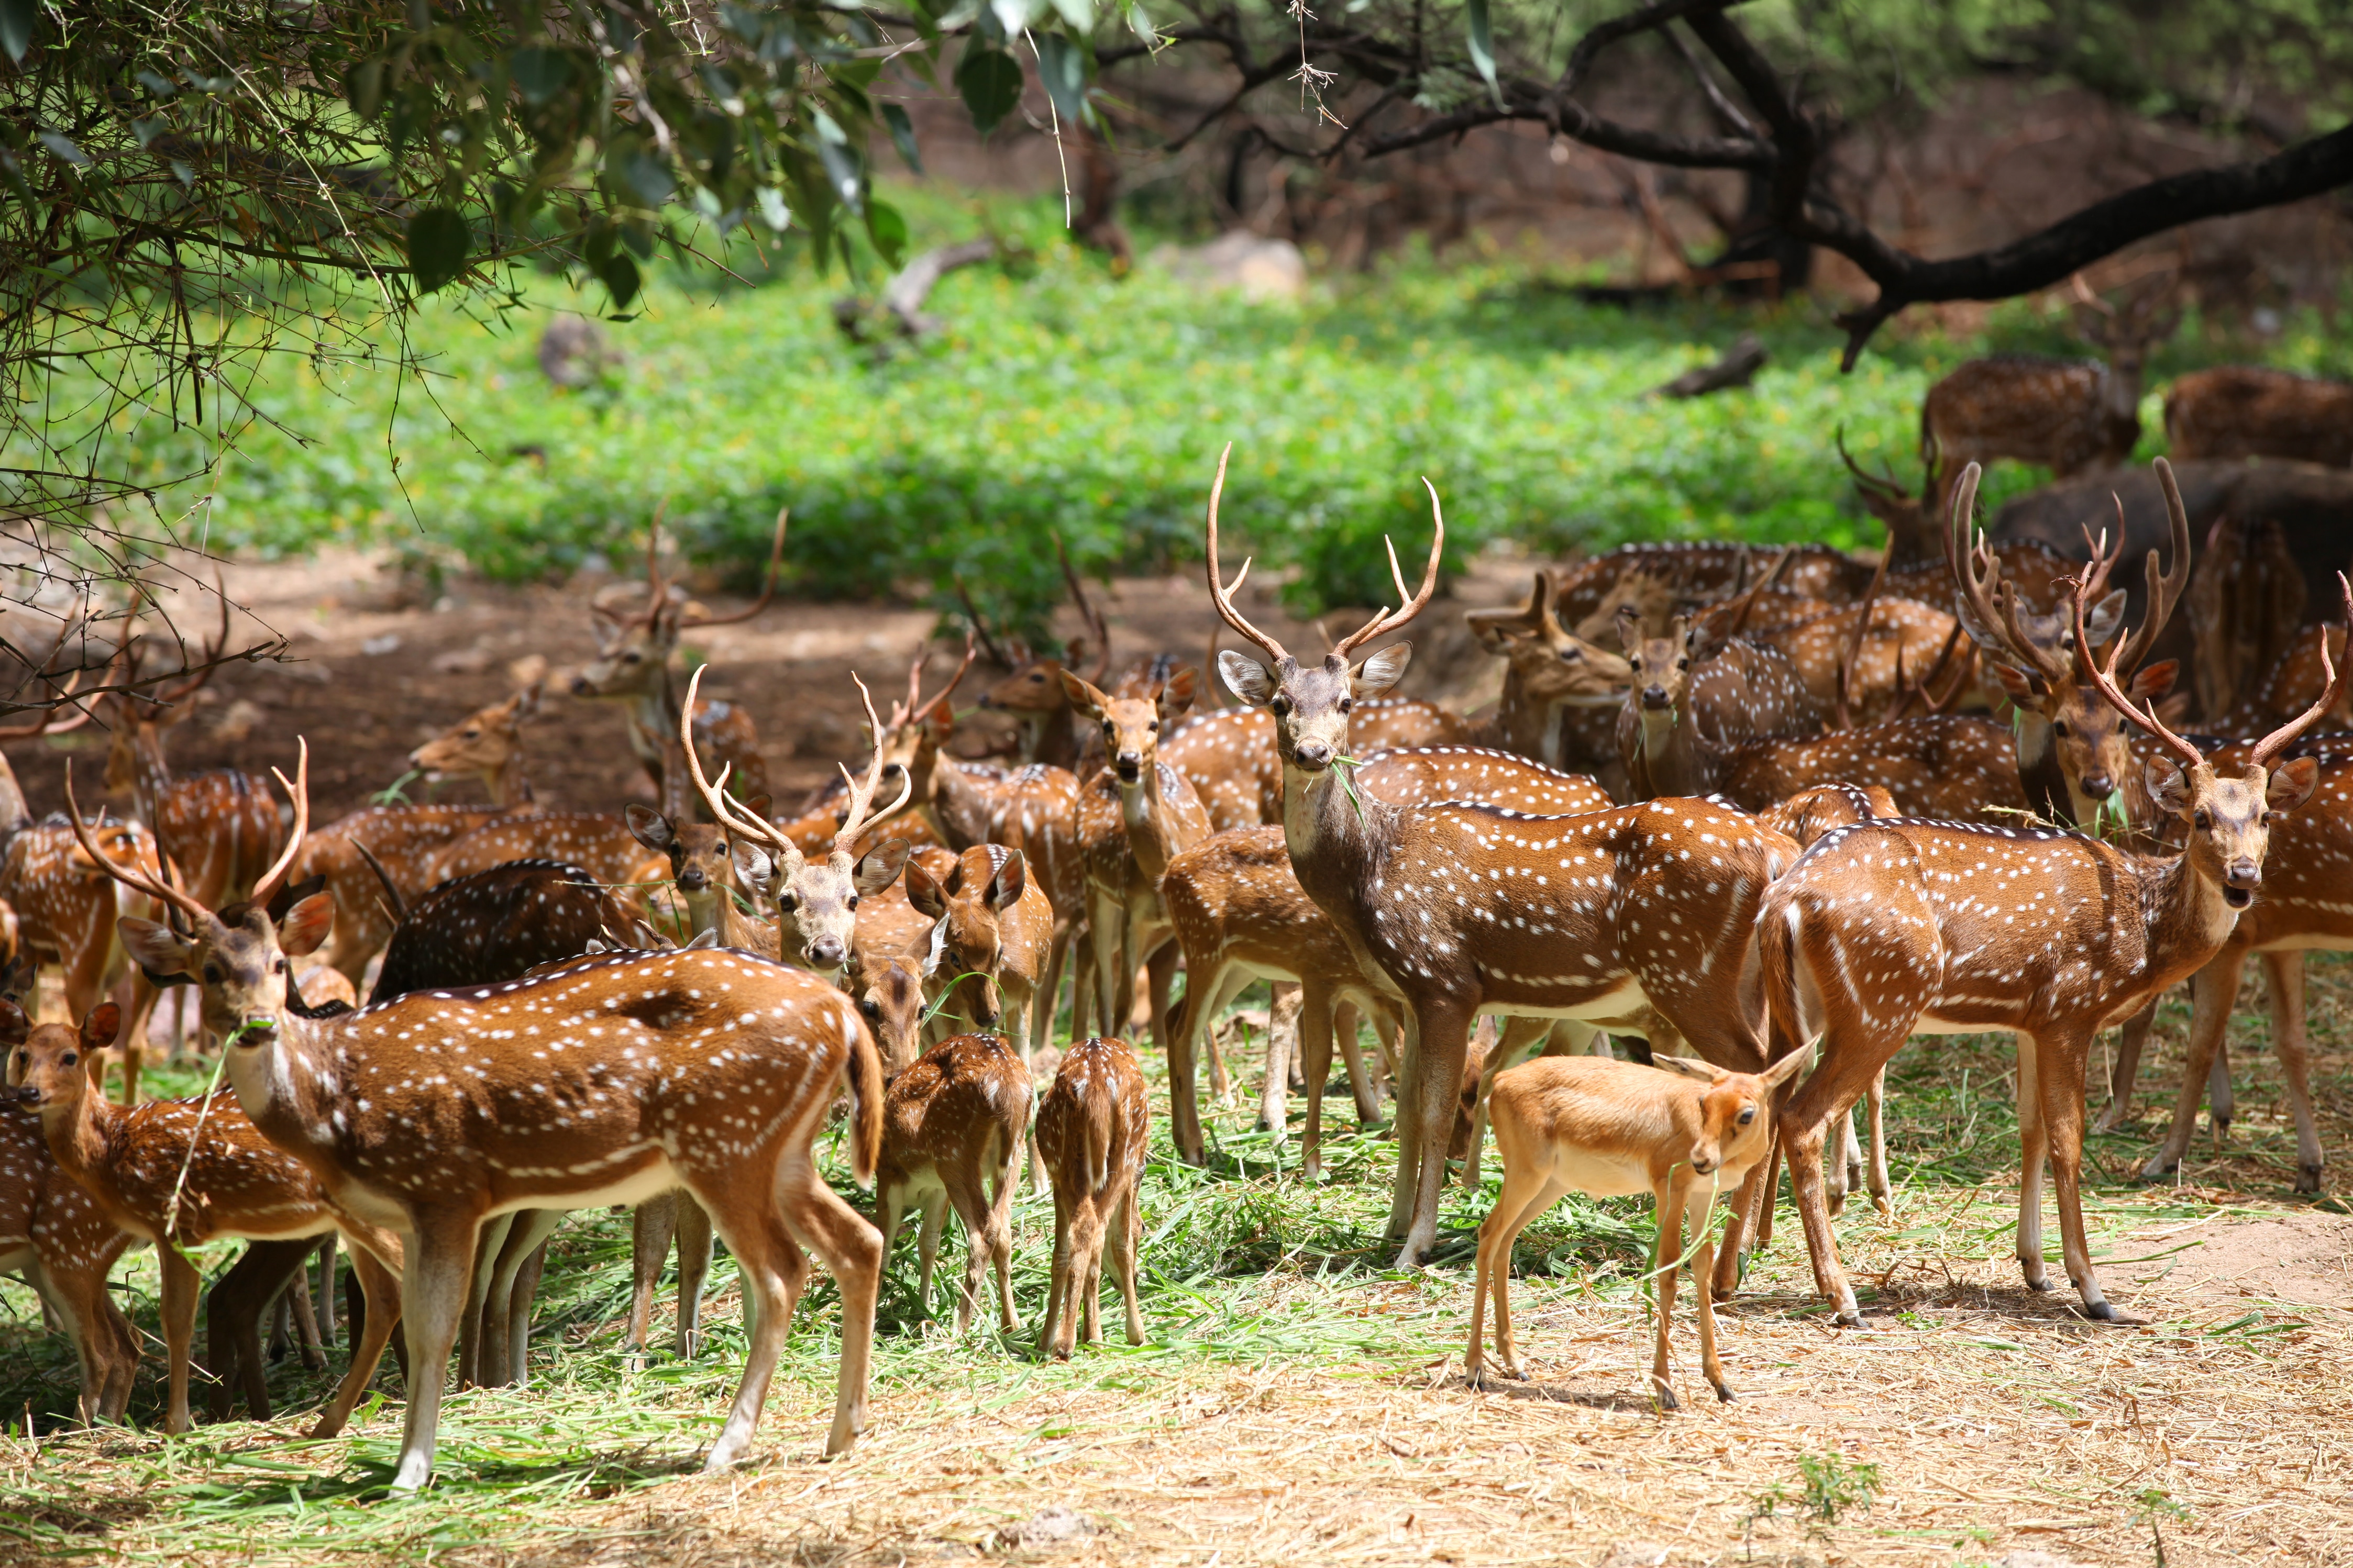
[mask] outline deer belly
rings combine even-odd
[[[1650,1194],[1652,1190],[1646,1159],[1576,1148],[1556,1148],[1549,1164],[1552,1179],[1576,1191],[1596,1197]]]
[[[1641,1014],[1650,1005],[1639,977],[1623,973],[1605,989],[1577,996],[1580,977],[1571,974],[1556,979],[1514,975],[1482,965],[1481,973],[1491,994],[1517,981],[1530,989],[1512,991],[1507,999],[1498,998],[1482,1003],[1478,1016],[1546,1017],[1581,1019],[1618,1019]],[[1544,1000],[1546,991],[1561,1000]],[[1647,1184],[1635,1190],[1649,1191]]]
[[[1960,1020],[1940,1016],[1933,1010],[1921,1014],[1911,1027],[1911,1034],[1952,1035],[2011,1031],[2019,1027],[2015,1018],[2000,1021]]]

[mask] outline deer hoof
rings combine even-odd
[[[2322,1167],[2319,1163],[2299,1164],[2297,1176],[2294,1190],[2299,1194],[2319,1194],[2322,1190]]]
[[[1662,1382],[1654,1381],[1654,1403],[1662,1412],[1675,1412],[1681,1409],[1680,1403],[1672,1390]]]
[[[1736,1398],[1735,1391],[1728,1384],[1717,1383],[1714,1386],[1720,1403],[1729,1404],[1735,1402]]]

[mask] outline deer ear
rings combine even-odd
[[[1242,653],[1229,649],[1221,651],[1218,657],[1219,672],[1229,691],[1245,706],[1266,707],[1277,690],[1274,678],[1262,664]]]
[[[23,1044],[29,1033],[29,1021],[23,1008],[14,1000],[0,998],[0,1044],[12,1047]]]
[[[1988,660],[1989,667],[2014,703],[2022,706],[2033,700],[2039,690],[2039,682],[2030,674],[2005,664]]]
[[[123,917],[116,922],[121,938],[132,961],[153,978],[186,973],[193,957],[193,946],[164,924],[133,917]]]
[[[1389,691],[1402,677],[1410,660],[1413,646],[1409,642],[1400,642],[1380,650],[1356,667],[1351,685],[1352,695],[1359,700],[1377,698]]]
[[[2191,796],[2189,781],[2176,763],[2165,759],[2155,759],[2148,763],[2145,771],[2144,784],[2146,792],[2162,811],[2177,816],[2189,810]]]
[[[1683,1077],[1714,1084],[1729,1076],[1724,1070],[1700,1059],[1663,1055],[1654,1052],[1651,1057],[1651,1066]]]
[[[686,949],[705,948],[716,948],[719,943],[719,931],[714,928],[699,932],[684,945]]]
[[[1160,712],[1164,720],[1172,719],[1182,713],[1191,705],[1196,694],[1199,673],[1194,667],[1187,666],[1179,669],[1165,685],[1159,699]]]
[[[1806,1066],[1812,1054],[1803,1048],[1790,1052],[1773,1063],[1758,1077],[1768,1092],[1775,1090],[1796,1076]]]
[[[535,679],[516,695],[514,718],[519,721],[535,717],[538,713],[543,685],[543,679]]]
[[[767,896],[777,876],[777,868],[766,847],[739,836],[730,840],[730,857],[737,877],[744,888],[756,896]]]
[[[1104,694],[1069,669],[1064,668],[1059,673],[1066,698],[1071,707],[1092,718],[1100,719],[1103,713]]]
[[[945,895],[940,882],[920,863],[910,860],[904,868],[905,889],[911,905],[919,912],[934,921],[943,918],[945,909]]]
[[[2121,626],[2127,605],[2126,592],[2118,588],[2102,598],[2086,619],[2086,630],[2094,647],[2104,646],[2115,637]]]
[[[90,1011],[81,1022],[79,1033],[84,1047],[89,1050],[100,1050],[112,1044],[119,1033],[121,1020],[121,1008],[111,1001],[102,1004]]]
[[[335,908],[332,895],[322,892],[304,899],[296,903],[279,923],[278,933],[281,951],[290,957],[300,957],[314,952],[326,941],[332,928]]]
[[[2307,756],[2295,758],[2270,773],[2265,788],[2267,807],[2275,815],[2284,815],[2293,812],[2307,801],[2316,786],[2318,763],[2316,759]]]
[[[993,878],[989,900],[993,906],[1001,910],[1018,902],[1026,889],[1027,876],[1026,858],[1020,850],[1013,850]]]
[[[633,837],[649,850],[658,854],[668,854],[676,841],[675,831],[669,820],[659,812],[639,804],[630,804],[626,807],[625,816],[628,827]]]
[[[2137,701],[2147,701],[2165,699],[2172,690],[2179,672],[2179,660],[2168,659],[2144,667],[2136,675],[2126,694]]]
[[[909,841],[901,837],[892,837],[870,851],[859,863],[856,873],[856,886],[861,896],[879,893],[898,879],[903,867],[907,864],[911,847]]]
[[[1619,605],[1615,613],[1615,623],[1621,643],[1621,651],[1630,655],[1635,654],[1642,638],[1641,616],[1640,609],[1630,602]]]

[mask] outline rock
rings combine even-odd
[[[1050,1505],[1019,1524],[1002,1527],[996,1532],[997,1550],[1030,1549],[1074,1543],[1093,1533],[1094,1527],[1091,1521],[1062,1504]]]
[[[2023,1549],[2009,1552],[1995,1560],[1995,1568],[2082,1568],[2075,1561],[2037,1549]]]
[[[1162,247],[1153,258],[1176,279],[1203,289],[1234,289],[1250,301],[1295,299],[1304,293],[1307,266],[1298,247],[1288,240],[1271,238],[1233,229],[1207,245],[1196,247]]]
[[[363,640],[360,651],[365,656],[375,657],[396,651],[402,645],[402,639],[397,633],[389,632]]]

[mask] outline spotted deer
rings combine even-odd
[[[1092,1037],[1071,1044],[1037,1111],[1036,1140],[1055,1195],[1055,1237],[1047,1308],[1037,1342],[1039,1352],[1067,1360],[1076,1342],[1097,1342],[1102,1337],[1098,1319],[1103,1252],[1108,1248],[1125,1307],[1127,1340],[1136,1345],[1145,1340],[1134,1270],[1141,1227],[1139,1184],[1147,1152],[1149,1128],[1144,1078],[1132,1050],[1123,1039]]]
[[[1350,710],[1401,676],[1411,645],[1398,644],[1353,664],[1355,650],[1410,621],[1434,592],[1444,533],[1433,489],[1433,546],[1419,590],[1409,595],[1389,552],[1400,608],[1377,615],[1314,665],[1303,664],[1240,614],[1228,585],[1217,567],[1223,462],[1211,493],[1205,536],[1212,595],[1228,625],[1271,658],[1271,668],[1235,651],[1221,655],[1221,672],[1238,699],[1274,714],[1284,770],[1284,833],[1295,876],[1368,969],[1383,973],[1405,999],[1409,1029],[1399,1084],[1399,1159],[1388,1230],[1401,1238],[1399,1266],[1419,1262],[1435,1240],[1447,1132],[1455,1116],[1472,1026],[1478,1016],[1581,1018],[1633,1033],[1665,1027],[1721,1065],[1746,1071],[1764,1067],[1764,1016],[1750,934],[1762,892],[1797,856],[1796,847],[1740,812],[1697,800],[1667,800],[1566,817],[1525,817],[1494,807],[1440,803],[1401,807],[1365,797],[1349,778]]]
[[[1616,726],[1619,750],[1635,799],[1704,795],[1719,786],[1725,755],[1754,740],[1818,732],[1824,718],[1787,655],[1740,637],[1709,648],[1694,617],[1677,616],[1663,637],[1648,637],[1630,617],[1620,616],[1627,659],[1634,676]]]
[[[2207,721],[2207,727],[2219,735],[2240,736],[2267,730],[2306,707],[2327,685],[2324,664],[2344,660],[2348,629],[2334,624],[2298,626],[2274,663],[2248,686],[2234,703]],[[2353,727],[2353,712],[2342,702],[2326,718],[2331,730]]]
[[[108,1294],[108,1277],[131,1240],[52,1156],[36,1114],[13,1105],[0,1104],[0,1274],[17,1273],[41,1297],[75,1348],[79,1372],[79,1415],[84,1425],[121,1419],[128,1403],[139,1355],[136,1333]],[[11,1089],[0,1091],[0,1101],[15,1099]]]
[[[1033,1094],[1028,1066],[995,1033],[962,1033],[942,1041],[892,1078],[885,1097],[881,1149],[877,1166],[878,1219],[885,1258],[911,1206],[920,1215],[918,1308],[928,1315],[939,1240],[946,1212],[952,1207],[966,1230],[967,1258],[957,1309],[957,1333],[969,1331],[986,1269],[995,1269],[1000,1326],[1008,1334],[1018,1330],[1010,1289],[1010,1206]]]
[[[669,913],[674,937],[681,941],[709,931],[721,947],[739,948],[774,958],[774,931],[738,908],[729,830],[723,826],[671,816],[634,803],[625,808],[625,819],[634,837],[648,852],[666,858],[670,873],[667,891],[675,897],[676,907]],[[760,795],[743,803],[746,814],[768,821],[769,798]]]
[[[1086,630],[1070,641],[1060,660],[1042,655],[1020,642],[1001,655],[992,643],[990,656],[1008,668],[1008,674],[979,697],[980,708],[1012,714],[1020,731],[1018,756],[1023,763],[1049,765],[1075,772],[1092,772],[1102,764],[1101,742],[1091,726],[1084,725],[1072,708],[1060,677],[1065,668],[1076,670],[1092,662],[1086,679],[1103,684],[1111,658],[1109,629],[1087,596],[1059,536],[1056,542],[1063,575]],[[965,596],[967,616],[976,635],[984,635],[980,617]]]
[[[1044,891],[1029,880],[1021,852],[993,844],[965,849],[946,879],[937,879],[911,860],[904,876],[912,907],[934,921],[923,958],[926,994],[941,1007],[937,1027],[953,1034],[950,1020],[976,1031],[1004,1033],[1026,1067],[1033,1041],[1030,1024],[1036,998],[1047,972],[1055,913]]]
[[[2075,362],[2012,354],[1968,361],[1931,386],[1922,405],[1921,442],[1924,461],[1947,474],[2004,458],[2045,466],[2061,479],[2089,470],[2119,467],[2128,458],[2141,433],[2138,414],[2144,372],[2151,349],[2171,335],[2181,317],[2166,289],[2140,290],[2121,311],[2092,297],[2079,283],[2078,331],[2105,357]]]
[[[2237,365],[2189,373],[2172,383],[2164,404],[2164,424],[2173,458],[2181,461],[2255,458],[2281,458],[2338,467],[2353,467],[2353,383],[2298,375],[2265,367]]]
[[[2309,757],[2274,764],[2337,693],[2251,747],[2242,773],[2225,775],[2117,685],[2126,646],[2084,662],[2095,691],[2166,745],[2172,766],[2155,769],[2150,793],[2179,826],[2186,847],[2179,858],[2147,858],[2096,839],[2045,829],[2003,829],[1901,819],[1868,822],[1829,833],[1767,893],[1757,926],[1776,1055],[1820,1040],[1819,1067],[1777,1112],[1819,1289],[1846,1325],[1861,1320],[1830,1229],[1821,1172],[1822,1134],[1912,1035],[2010,1029],[2021,1033],[2021,1200],[2016,1247],[2029,1288],[2048,1289],[2041,1232],[2044,1161],[2052,1172],[2067,1274],[2093,1319],[2117,1319],[2094,1274],[2079,1202],[2085,1065],[2095,1032],[2130,1016],[2216,956],[2261,889],[2274,824],[2312,795],[2318,769]],[[2076,647],[2094,646],[2088,619],[2098,574],[2087,568],[2075,589],[2072,617]]]
[[[543,682],[535,679],[503,700],[477,710],[410,752],[409,764],[433,784],[470,778],[480,779],[495,806],[505,809],[530,805],[535,797],[528,777],[522,731],[523,724],[537,716]]]
[[[1662,630],[1678,601],[1708,602],[1745,591],[1755,579],[1757,554],[1754,546],[1718,542],[1678,542],[1625,544],[1556,571],[1555,601],[1559,620],[1589,641],[1610,636],[1615,624],[1614,605],[1609,603],[1613,589],[1630,574],[1641,574],[1667,584],[1672,596],[1660,602],[1651,629]],[[1778,572],[1777,590],[1797,596],[1842,604],[1859,598],[1872,574],[1872,566],[1828,545],[1806,544],[1793,547]]]
[[[167,1431],[189,1430],[188,1387],[200,1275],[182,1249],[216,1237],[287,1238],[340,1229],[353,1247],[354,1268],[369,1299],[368,1336],[354,1348],[351,1367],[311,1434],[317,1438],[339,1432],[370,1378],[399,1311],[396,1282],[402,1244],[387,1231],[338,1208],[299,1162],[267,1141],[229,1093],[115,1107],[92,1091],[86,1059],[107,1047],[121,1021],[118,1008],[104,1003],[76,1026],[30,1024],[14,1004],[0,1002],[0,1040],[14,1057],[18,1102],[35,1109],[51,1155],[122,1234],[156,1247],[162,1276],[163,1325],[169,1360]]]
[[[768,794],[765,765],[751,715],[741,707],[719,700],[691,700],[681,710],[670,665],[682,631],[738,624],[755,618],[773,600],[789,512],[779,510],[761,595],[749,607],[730,616],[712,616],[690,601],[682,588],[667,581],[660,568],[661,519],[658,511],[649,531],[645,603],[624,613],[600,596],[589,608],[599,656],[575,674],[570,684],[573,696],[626,704],[630,745],[666,808],[691,798],[683,791],[671,749],[682,723],[690,726],[687,748],[708,755],[731,773],[741,794]]]
[[[1523,610],[1472,611],[1464,618],[1482,649],[1506,660],[1505,681],[1493,710],[1478,737],[1483,743],[1559,768],[1589,762],[1593,747],[1577,730],[1573,721],[1610,712],[1622,705],[1632,674],[1625,659],[1563,629],[1554,611],[1549,574],[1535,573],[1529,604]],[[1614,744],[1607,760],[1615,764]]]
[[[1746,810],[1761,813],[1817,785],[1843,782],[1883,790],[1894,798],[1899,814],[1954,821],[2014,825],[2028,815],[2027,797],[2021,783],[2016,742],[2009,727],[1978,716],[1937,714],[1913,717],[1805,738],[1784,738],[1749,743],[1733,754],[1722,773],[1721,793]]]
[[[1802,1053],[1790,1053],[1759,1074],[1734,1073],[1704,1061],[1656,1054],[1648,1066],[1594,1057],[1548,1057],[1505,1070],[1493,1079],[1490,1110],[1504,1178],[1496,1202],[1479,1231],[1466,1370],[1472,1387],[1483,1379],[1483,1315],[1487,1294],[1493,1289],[1496,1354],[1506,1377],[1525,1379],[1513,1334],[1508,1297],[1511,1252],[1517,1235],[1569,1191],[1598,1196],[1651,1194],[1657,1224],[1649,1275],[1658,1292],[1650,1394],[1665,1410],[1679,1408],[1670,1378],[1672,1313],[1688,1218],[1703,1373],[1721,1402],[1735,1398],[1718,1356],[1714,1310],[1712,1213],[1719,1190],[1739,1186],[1768,1158],[1773,1097],[1806,1061]]]
[[[744,1377],[705,1467],[722,1472],[745,1453],[807,1265],[802,1247],[817,1252],[841,1287],[842,1349],[829,1452],[844,1452],[862,1429],[880,1237],[818,1175],[812,1144],[846,1073],[855,1100],[849,1153],[856,1180],[871,1184],[881,1131],[881,1087],[872,1038],[846,997],[817,977],[739,953],[710,950],[600,956],[503,986],[421,993],[326,1020],[287,1010],[285,961],[316,949],[334,914],[327,894],[301,900],[276,924],[251,903],[211,911],[169,885],[117,868],[189,922],[189,934],[147,921],[127,921],[123,939],[148,970],[199,983],[205,1020],[225,1038],[236,1098],[266,1139],[310,1169],[336,1209],[401,1232],[405,1251],[401,1296],[413,1382],[394,1489],[414,1492],[430,1475],[446,1366],[485,1221],[515,1214],[629,1204],[683,1184],[712,1217],[755,1304]],[[307,745],[290,786],[295,823],[283,858],[257,891],[273,889],[303,837],[308,819]]]
[[[1920,494],[1915,496],[1890,472],[1873,475],[1862,468],[1845,447],[1841,430],[1836,445],[1864,509],[1888,531],[1886,592],[1942,609],[1953,604],[1955,585],[1944,544],[1945,529],[1937,509],[1947,489],[1933,463],[1925,472]],[[2063,614],[2066,594],[2063,584],[2080,566],[2041,541],[2013,539],[1995,542],[1987,546],[1997,560],[2004,580],[2015,585],[2024,603],[2037,614]]]

